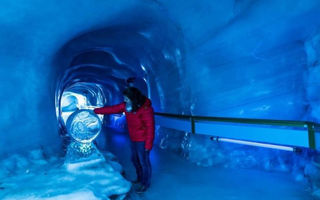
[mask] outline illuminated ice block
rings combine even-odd
[[[91,110],[79,110],[75,112],[68,118],[66,126],[67,126],[68,132],[72,137],[72,138],[78,142],[83,143],[89,143],[93,141],[99,134],[101,130],[102,125],[100,118]]]
[[[69,145],[67,151],[66,160],[65,160],[68,169],[72,169],[76,166],[91,165],[93,161],[97,162],[104,161],[103,157],[99,151],[96,147],[92,142],[99,134],[101,130],[102,123],[99,117],[91,110],[84,109],[73,112],[68,119],[66,124],[69,135],[74,139]],[[80,165],[76,164],[75,166],[71,163],[83,163]]]

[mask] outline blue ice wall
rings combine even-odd
[[[235,1],[232,7],[227,8],[225,13],[233,13],[232,17],[222,24],[220,28],[213,31],[208,30],[204,38],[197,43],[192,44],[186,63],[187,69],[186,83],[191,85],[193,114],[236,117],[284,119],[298,120],[309,119],[308,109],[310,104],[305,95],[308,88],[319,88],[319,79],[311,84],[306,84],[308,65],[305,44],[308,39],[314,35],[319,28],[319,1],[268,1]]]
[[[1,83],[0,108],[1,112],[0,123],[0,154],[1,154],[43,146],[59,147],[60,139],[58,133],[58,129],[55,111],[55,91],[58,68],[52,64],[54,55],[66,42],[82,32],[97,28],[113,22],[112,18],[115,14],[120,13],[138,3],[134,1],[102,1],[91,2],[87,1],[64,1],[63,3],[56,1],[37,1],[39,0],[26,1],[16,0],[18,1],[3,0],[0,6],[0,22],[1,26],[0,33],[0,77]]]
[[[58,127],[55,112],[55,89],[60,76],[67,69],[68,54],[63,62],[56,62],[56,56],[67,44],[88,33],[116,26],[126,27],[129,33],[139,29],[149,44],[143,45],[135,37],[117,38],[113,43],[114,47],[122,41],[120,49],[125,50],[124,42],[129,42],[127,54],[127,58],[123,57],[126,62],[130,62],[130,51],[136,58],[140,56],[148,59],[138,59],[145,61],[147,70],[153,73],[149,80],[151,97],[156,103],[156,111],[199,115],[306,120],[304,119],[319,120],[317,91],[319,87],[318,69],[319,63],[319,46],[320,2],[315,0],[270,1],[235,0],[219,1],[215,0],[207,1],[166,0],[150,1],[145,0],[91,1],[77,1],[67,0],[62,3],[54,0],[42,1],[2,0],[0,7],[0,72],[1,86],[0,150],[1,154],[30,148],[41,145],[46,146],[59,147]],[[143,28],[141,22],[131,15],[157,15],[159,26],[154,26],[152,20],[144,21]],[[102,40],[97,43],[89,42],[80,43],[83,49],[96,47]],[[181,31],[171,34],[164,19]],[[135,49],[134,42],[140,47]],[[181,41],[177,49],[177,40]]]

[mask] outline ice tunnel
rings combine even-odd
[[[320,199],[320,77],[320,2],[313,0],[278,1],[228,0],[224,1],[158,0],[76,1],[70,0],[59,2],[55,0],[40,1],[2,0],[0,8],[0,75],[1,79],[0,158],[0,199],[138,199],[256,199]],[[151,187],[142,195],[135,192],[135,185],[131,183],[136,174],[130,158],[131,149],[125,114],[96,115],[90,110],[123,102],[122,92],[129,84],[137,88],[152,101],[152,106],[155,112],[155,134],[154,147],[150,154],[151,163],[153,167]],[[72,156],[86,157],[85,153],[98,153],[99,159],[88,158],[66,166],[66,160],[70,160],[70,147],[78,150]]]

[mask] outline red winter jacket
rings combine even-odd
[[[154,135],[154,118],[153,109],[151,105],[151,100],[147,99],[143,106],[142,106],[135,112],[127,112],[126,110],[126,106],[125,102],[112,106],[108,106],[94,109],[95,114],[112,114],[125,112],[128,127],[130,139],[133,141],[144,141],[145,143],[145,148],[149,150],[151,150],[153,145]]]

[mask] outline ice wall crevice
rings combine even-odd
[[[176,87],[180,88],[180,81],[182,65],[181,67],[182,51],[181,47],[182,41],[171,38],[177,31],[175,26],[167,22],[163,23],[156,20],[153,24],[139,26],[146,20],[138,18],[136,24],[129,21],[127,25],[111,26],[104,29],[98,30],[81,35],[67,43],[60,51],[56,59],[60,66],[65,66],[65,70],[60,71],[68,71],[68,64],[86,67],[97,65],[99,63],[101,70],[99,74],[93,70],[85,72],[81,75],[77,72],[73,70],[73,74],[77,74],[85,78],[87,72],[93,74],[98,80],[112,80],[112,77],[116,77],[120,80],[116,82],[122,89],[125,83],[125,79],[132,76],[145,81],[151,94],[147,94],[153,99],[153,105],[158,108],[167,109],[179,108],[181,106],[175,102],[175,105],[163,101],[159,101],[159,96],[172,91],[171,89],[162,89],[163,87],[170,88]],[[103,61],[103,56],[97,57],[92,52],[105,51],[114,58]],[[166,79],[169,73],[171,79],[179,80],[171,82],[168,86]],[[104,72],[108,67],[111,70]],[[118,64],[112,64],[115,60]],[[116,99],[113,103],[118,103]],[[166,98],[165,101],[171,101]],[[177,91],[174,91],[176,96]]]
[[[90,31],[82,34],[74,38],[68,42],[58,51],[55,59],[55,63],[60,70],[56,90],[56,107],[60,130],[65,142],[66,135],[64,120],[69,113],[62,112],[61,107],[61,96],[66,92],[70,92],[70,87],[74,85],[83,85],[82,91],[86,91],[84,83],[100,84],[104,98],[103,105],[113,105],[122,102],[122,91],[126,85],[126,79],[130,77],[135,77],[134,86],[139,88],[145,95],[151,98],[154,107],[156,111],[176,112],[181,113],[188,111],[188,102],[184,101],[186,95],[181,92],[184,88],[181,82],[184,71],[184,65],[182,61],[184,58],[184,53],[183,38],[180,34],[180,30],[173,24],[155,14],[151,19],[157,19],[150,23],[145,16],[140,16],[133,20],[129,18],[127,24],[123,21],[118,25],[106,25],[106,28]],[[104,120],[108,126],[113,124],[113,116],[107,116]],[[80,95],[81,91],[78,90],[76,95]]]

